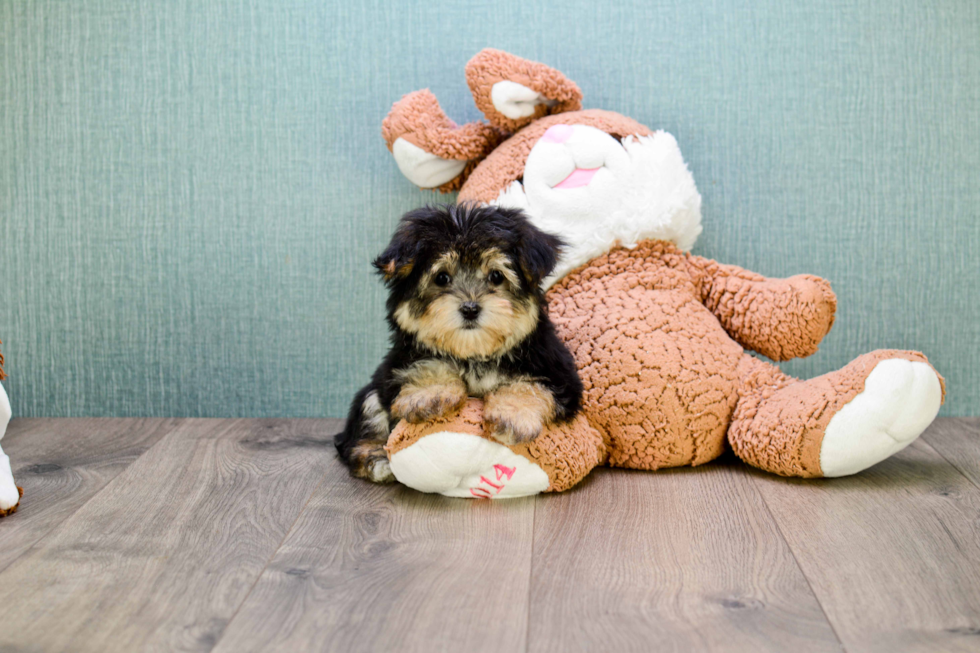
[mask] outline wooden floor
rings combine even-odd
[[[47,419],[14,421],[3,444],[25,493],[20,512],[0,521],[0,651],[495,651],[980,651],[980,419],[940,419],[912,447],[861,475],[830,481],[795,481],[764,475],[730,458],[701,468],[651,473],[601,469],[569,493],[493,503],[423,495],[399,486],[378,487],[350,479],[334,458],[330,435],[341,426],[340,420],[232,420]]]

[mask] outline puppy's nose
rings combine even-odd
[[[468,320],[473,320],[481,313],[481,306],[477,302],[469,301],[461,304],[459,310],[463,317]]]

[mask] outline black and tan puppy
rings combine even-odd
[[[394,425],[401,419],[416,423],[457,412],[469,396],[484,398],[484,417],[498,440],[508,445],[534,439],[548,423],[572,419],[579,407],[582,389],[573,358],[557,336],[548,318],[541,283],[555,266],[562,242],[536,228],[518,210],[460,205],[418,209],[403,216],[389,247],[373,262],[389,287],[388,320],[391,331],[391,348],[368,385],[361,389],[353,400],[344,432],[335,439],[339,454],[354,475],[376,482],[394,481],[383,448]]]

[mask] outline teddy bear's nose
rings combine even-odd
[[[563,124],[558,124],[550,127],[543,136],[543,139],[548,142],[557,143],[562,143],[568,139],[572,134],[573,130],[572,126]]]

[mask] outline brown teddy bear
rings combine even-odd
[[[521,208],[540,229],[560,236],[568,245],[555,273],[546,282],[551,319],[575,357],[585,390],[580,418],[547,431],[530,443],[508,448],[492,439],[484,427],[479,400],[471,400],[457,416],[421,425],[398,424],[387,443],[391,467],[398,480],[416,489],[454,496],[501,498],[568,489],[599,464],[646,470],[710,462],[730,446],[744,462],[775,474],[808,478],[853,475],[890,456],[914,441],[935,417],[944,398],[943,379],[918,351],[879,350],[859,357],[840,370],[804,382],[745,352],[747,349],[778,361],[812,355],[833,324],[837,300],[827,281],[810,275],[773,279],[688,253],[701,230],[701,199],[674,138],[614,112],[581,109],[581,90],[557,70],[488,48],[469,61],[465,75],[477,106],[490,122],[455,126],[428,90],[408,94],[395,104],[383,124],[383,135],[402,173],[419,187],[459,191],[459,200]]]

